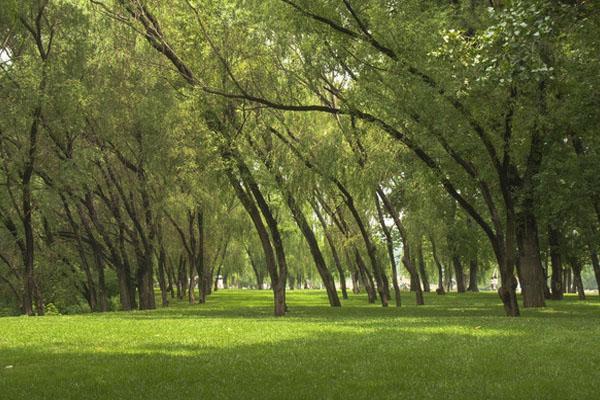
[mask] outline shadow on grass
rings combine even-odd
[[[166,345],[149,342],[132,343],[126,348],[95,348],[91,337],[89,347],[65,348],[22,347],[3,349],[0,356],[1,363],[13,365],[11,369],[0,370],[0,397],[4,399],[299,399],[436,398],[595,398],[597,370],[592,367],[600,362],[600,354],[592,354],[582,363],[580,357],[583,350],[562,353],[540,348],[534,331],[524,336],[498,335],[469,337],[448,331],[442,335],[421,330],[397,332],[309,332],[292,340],[280,340],[249,344],[227,343],[220,347],[184,342],[182,338]],[[558,340],[569,340],[572,332],[556,332]],[[578,368],[562,368],[566,365],[578,365]]]
[[[425,306],[415,306],[413,293],[403,293],[403,304],[400,308],[392,304],[385,308],[377,304],[368,304],[364,295],[354,295],[348,300],[343,301],[341,309],[327,306],[327,298],[323,291],[290,291],[288,297],[289,313],[283,318],[289,321],[340,321],[363,320],[367,318],[395,319],[402,318],[492,318],[505,316],[503,307],[495,293],[481,293],[449,294],[442,296],[427,293]],[[273,319],[272,298],[269,291],[249,293],[242,291],[220,291],[209,298],[208,303],[191,305],[178,300],[171,306],[149,311],[121,312],[103,314],[105,318],[134,319],[158,319],[225,318]],[[594,299],[581,302],[571,296],[561,301],[547,301],[547,307],[534,309],[521,307],[522,318],[596,318],[600,321],[600,303]]]
[[[411,293],[404,294],[402,308],[367,305],[364,296],[352,296],[341,309],[328,308],[325,293],[317,291],[289,293],[290,314],[282,318],[273,318],[270,293],[223,292],[214,294],[206,305],[173,304],[170,308],[142,312],[114,313],[67,317],[15,318],[4,320],[5,336],[0,331],[0,399],[282,399],[503,398],[595,398],[600,358],[600,309],[594,301],[581,303],[571,298],[560,302],[549,302],[549,307],[539,310],[523,310],[525,318],[505,319],[496,295],[489,293],[439,296],[428,294],[425,306],[413,306]]]

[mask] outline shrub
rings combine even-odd
[[[44,309],[45,315],[61,315],[61,314],[57,306],[53,303],[47,303],[45,306],[45,311]]]

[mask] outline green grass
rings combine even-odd
[[[415,307],[412,294],[404,294],[405,305],[399,309],[367,305],[364,296],[354,296],[340,309],[327,308],[325,293],[317,291],[289,291],[290,315],[283,318],[272,317],[270,291],[229,291],[215,292],[206,305],[175,304],[168,308],[147,312],[113,313],[92,315],[0,318],[0,399],[8,399],[417,399],[519,398],[526,399],[597,399],[600,382],[600,303],[596,297],[582,303],[571,297],[539,310],[524,310],[521,319],[504,318],[497,296],[490,293],[439,296],[427,295],[425,306]]]

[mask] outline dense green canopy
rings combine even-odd
[[[508,316],[519,316],[518,292],[525,307],[543,307],[547,298],[561,299],[564,292],[599,288],[600,153],[600,15],[597,1],[533,1],[253,0],[55,0],[0,1],[0,307],[31,315],[57,308],[62,312],[155,309],[155,287],[164,307],[174,295],[202,304],[214,289],[231,286],[272,289],[276,316],[286,314],[286,289],[317,287],[326,289],[330,306],[340,306],[351,290],[367,292],[370,302],[402,304],[401,288],[411,288],[419,305],[424,303],[422,291],[497,289]]]

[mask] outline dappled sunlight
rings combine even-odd
[[[449,325],[445,326],[423,327],[408,327],[396,328],[398,331],[410,333],[436,335],[458,335],[478,337],[499,337],[518,336],[522,336],[526,334],[525,332],[521,331],[487,328],[479,326],[473,327],[468,327],[453,325],[455,326]]]
[[[525,390],[528,381],[513,373],[515,363],[519,363],[521,369],[535,373],[548,356],[534,351],[538,342],[533,331],[530,339],[514,332],[501,332],[496,328],[435,325],[416,327],[406,326],[388,330],[373,328],[355,329],[346,326],[323,329],[322,325],[314,326],[309,322],[300,329],[297,324],[260,324],[253,326],[242,323],[239,328],[215,330],[213,326],[185,326],[179,319],[179,325],[165,337],[147,330],[146,323],[139,326],[140,335],[121,329],[121,338],[88,337],[88,341],[53,343],[43,346],[2,346],[2,359],[15,367],[8,372],[0,370],[0,389],[5,393],[16,393],[3,383],[17,383],[37,374],[42,385],[51,388],[52,373],[46,373],[52,366],[70,378],[62,384],[62,390],[76,396],[92,393],[99,388],[104,397],[136,398],[141,388],[151,392],[153,397],[168,398],[174,384],[188,382],[184,396],[220,398],[331,398],[343,397],[366,398],[374,387],[390,396],[423,396],[429,389],[444,390],[447,395],[457,395],[467,387],[474,396],[483,396],[486,391],[485,385],[474,385],[468,376],[475,373],[479,382],[492,384],[500,379],[510,381],[512,390]],[[566,394],[575,387],[569,382],[556,383],[551,379],[552,371],[560,371],[559,364],[550,363],[543,368],[547,374],[539,378],[547,388]],[[524,359],[518,354],[501,358],[497,357],[499,347],[521,345],[520,354],[527,353],[529,358]],[[424,387],[412,387],[406,377],[414,380],[428,379]],[[263,391],[264,383],[277,381],[277,386],[266,395]],[[75,333],[93,326],[94,321],[87,321],[91,325],[71,326]],[[496,362],[483,371],[481,364],[493,356]],[[571,336],[568,331],[553,331],[566,341]],[[564,354],[559,357],[566,362],[575,358],[576,354]],[[310,385],[296,379],[300,373],[312,381]],[[591,382],[579,382],[579,390],[591,387]],[[37,384],[28,394],[43,393]],[[598,361],[598,355],[593,355],[585,364]],[[280,327],[279,335],[270,331]],[[26,398],[22,394],[10,398]],[[160,320],[158,324],[173,324]],[[235,342],[232,336],[242,336]]]
[[[338,309],[325,306],[324,292],[314,291],[289,295],[291,313],[284,317],[273,317],[269,294],[223,291],[214,294],[207,304],[193,306],[175,302],[167,309],[139,312],[0,319],[0,364],[11,365],[10,369],[0,369],[0,391],[11,399],[43,398],[53,392],[53,398],[142,398],[139,393],[152,393],[153,398],[171,398],[175,386],[180,398],[368,398],[374,389],[388,398],[402,397],[413,398],[430,396],[441,391],[451,397],[462,397],[466,389],[473,397],[500,398],[501,391],[491,390],[499,381],[508,382],[512,392],[531,393],[531,375],[546,389],[566,397],[575,390],[586,392],[595,390],[592,379],[581,380],[581,371],[592,371],[600,362],[600,353],[581,354],[587,349],[600,346],[600,324],[588,322],[598,318],[594,309],[569,302],[541,310],[524,310],[525,317],[508,319],[498,310],[497,297],[485,294],[465,298],[455,295],[440,297],[428,296],[426,306],[405,305],[401,308],[367,305],[365,296],[354,296]],[[551,350],[553,343],[568,343],[572,345],[568,352]],[[578,365],[578,369],[563,369],[564,364]],[[566,379],[560,382],[552,378],[559,374]],[[29,384],[32,375],[36,377],[36,386]]]

